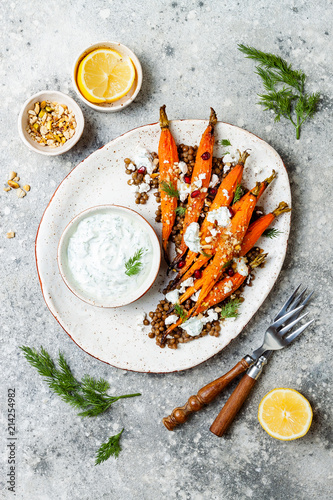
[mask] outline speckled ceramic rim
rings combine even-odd
[[[105,41],[103,42],[98,42],[93,44],[79,54],[75,61],[72,74],[72,80],[74,88],[79,98],[87,105],[97,111],[104,112],[116,112],[120,111],[132,103],[137,96],[141,88],[143,76],[142,73],[142,68],[139,60],[135,54],[126,46],[118,42],[109,42]],[[136,74],[133,86],[127,94],[117,101],[111,103],[99,104],[95,104],[87,100],[80,91],[77,84],[77,75],[78,67],[83,58],[97,48],[109,48],[118,52],[122,55],[126,55],[131,59],[136,71]],[[135,90],[133,87],[135,84]]]
[[[57,156],[67,152],[78,142],[82,135],[85,123],[82,111],[79,105],[70,96],[58,91],[44,90],[35,94],[25,101],[19,114],[18,121],[18,129],[20,137],[24,144],[31,150],[37,153],[48,156]],[[47,100],[54,101],[55,99],[61,104],[66,104],[73,113],[74,113],[77,125],[75,132],[72,138],[68,139],[64,145],[56,148],[52,148],[48,146],[41,147],[34,141],[30,137],[26,130],[26,127],[28,123],[28,110],[33,108],[33,104],[37,101]]]
[[[155,282],[159,272],[161,261],[161,248],[158,237],[155,231],[148,221],[139,213],[129,208],[114,204],[96,206],[86,209],[74,217],[68,224],[63,232],[59,241],[57,252],[57,260],[60,273],[63,280],[70,291],[81,300],[93,306],[104,308],[113,308],[122,307],[135,302],[145,295]],[[97,213],[104,210],[112,212],[113,208],[121,212],[129,212],[132,219],[139,219],[149,234],[152,244],[153,249],[152,268],[148,276],[146,283],[144,282],[138,289],[140,295],[132,295],[129,301],[121,302],[115,304],[111,302],[109,303],[96,300],[90,299],[81,294],[75,287],[66,274],[66,266],[63,260],[65,253],[65,246],[67,245],[68,234],[74,225],[78,223],[91,214]]]
[[[37,272],[43,297],[46,305],[55,319],[75,344],[85,353],[98,360],[116,368],[138,373],[169,374],[183,371],[197,367],[209,360],[220,354],[223,349],[229,345],[231,341],[235,339],[235,338],[230,339],[230,342],[222,347],[221,350],[201,361],[190,366],[183,368],[165,372],[166,371],[136,370],[117,366],[107,361],[102,359],[86,350],[74,340],[71,334],[65,329],[60,320],[51,310],[46,299],[38,267],[37,248],[37,243],[40,227],[45,214],[61,184],[70,176],[72,171],[80,165],[85,160],[82,160],[63,180],[59,185],[53,194],[46,208],[45,209],[38,227],[35,240],[35,255]],[[275,151],[271,146],[258,136],[246,130],[226,122],[222,122],[257,138],[266,144]],[[117,137],[117,139],[129,133],[140,129],[147,126],[152,126],[157,124],[157,122],[152,123],[132,129]],[[256,313],[271,291],[274,285],[271,288],[263,298],[257,309]],[[285,259],[288,244],[288,240],[287,238],[284,251],[284,257]],[[192,119],[191,121],[206,123],[206,120],[197,119]],[[276,282],[283,265],[284,260],[283,259],[275,281]],[[242,331],[252,319],[254,315],[243,325]],[[287,170],[283,161],[280,156],[281,164],[286,171],[288,177]],[[188,121],[185,119],[183,120],[172,120],[172,122],[181,122]],[[107,147],[109,143],[102,147]],[[290,228],[290,218],[289,220],[289,230]]]

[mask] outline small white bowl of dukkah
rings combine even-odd
[[[18,120],[18,127],[20,138],[29,149],[43,155],[56,156],[64,153],[70,150],[79,140],[82,134],[84,127],[84,117],[80,107],[72,98],[62,92],[45,90],[37,93],[30,97],[24,104],[21,109]]]
[[[71,220],[65,229],[59,241],[57,258],[60,273],[65,283],[72,293],[85,302],[97,307],[110,308],[125,306],[141,298],[151,287],[155,281],[159,271],[161,260],[161,247],[157,236],[151,225],[138,213],[128,208],[116,205],[103,205],[90,208],[82,212]]]

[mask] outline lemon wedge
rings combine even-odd
[[[112,102],[118,100],[129,92],[133,84],[135,76],[135,68],[130,58],[121,56],[118,52],[105,48],[101,48],[91,52],[80,62],[77,75],[77,81],[80,91],[87,100],[93,103],[97,103]]]
[[[280,440],[293,440],[304,436],[308,431],[311,425],[313,413],[309,402],[305,397],[295,390],[286,388],[278,388],[269,392],[261,401],[259,405],[258,418],[260,423],[265,431],[271,436]]]

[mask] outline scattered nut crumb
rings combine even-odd
[[[18,198],[22,198],[26,196],[26,193],[23,189],[19,188],[16,193]]]
[[[13,180],[14,181],[18,182],[20,179],[20,177],[19,176],[15,176]]]
[[[6,235],[7,238],[10,239],[15,237],[15,232],[11,231],[13,232],[8,232]]]
[[[14,189],[18,189],[19,188],[19,184],[16,182],[12,180],[8,180],[7,184]]]
[[[17,175],[17,173],[13,171],[11,171],[9,175],[9,180],[13,180]]]
[[[27,184],[23,186],[23,189],[28,192],[29,192],[31,188],[30,185]]]
[[[3,190],[6,192],[10,191],[11,189],[9,186],[7,188],[6,186]]]

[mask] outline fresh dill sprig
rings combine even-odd
[[[139,248],[141,249],[137,250],[133,257],[130,258],[125,264],[126,269],[125,274],[129,276],[133,276],[139,274],[142,268],[142,264],[141,260],[144,250],[143,248]]]
[[[230,267],[230,266],[232,262],[232,260],[230,260],[226,262],[222,267],[222,269],[226,269],[226,268]]]
[[[185,215],[187,208],[185,207],[180,206],[175,209],[176,214],[181,216]]]
[[[202,249],[200,253],[203,255],[203,256],[207,258],[211,258],[213,256],[211,255],[210,255],[204,251]]]
[[[236,202],[240,200],[240,199],[243,195],[243,189],[241,185],[237,183],[236,189],[234,195],[233,202],[232,200],[232,205],[236,203]]]
[[[174,307],[175,312],[176,312],[183,321],[187,318],[187,314],[184,310],[179,304],[175,304]]]
[[[280,234],[282,234],[283,233],[279,230],[275,228],[268,228],[270,229],[266,229],[263,233],[264,236],[272,239],[276,237]]]
[[[220,319],[233,318],[237,318],[239,315],[238,309],[241,303],[242,302],[238,299],[233,299],[235,300],[230,300],[224,305],[220,308],[222,309],[220,313]]]
[[[121,450],[121,447],[119,441],[124,429],[122,429],[122,431],[118,434],[110,437],[108,441],[107,442],[102,444],[96,454],[95,466],[105,461],[111,456],[115,456],[116,458],[118,457]]]
[[[294,70],[291,65],[279,56],[269,53],[263,52],[252,47],[241,44],[237,48],[245,54],[247,58],[253,59],[260,64],[256,68],[256,73],[261,77],[266,93],[257,95],[260,97],[259,104],[264,106],[266,110],[272,110],[275,114],[275,122],[280,121],[281,117],[288,118],[296,130],[296,139],[300,138],[300,129],[305,120],[311,118],[316,111],[320,96],[318,92],[311,94],[307,94],[304,89],[306,75],[300,70]]]
[[[227,139],[222,139],[221,141],[221,145],[224,147],[231,146],[231,142]]]
[[[120,399],[133,397],[141,395],[140,393],[118,396],[111,396],[106,393],[109,388],[109,383],[103,379],[95,379],[87,375],[85,375],[80,382],[74,377],[63,355],[59,353],[58,363],[59,367],[58,369],[50,356],[42,346],[39,354],[38,350],[25,346],[19,347],[24,353],[25,357],[30,364],[42,375],[52,391],[59,395],[63,401],[71,405],[73,408],[83,410],[77,415],[85,417],[92,417],[103,413],[110,408],[113,403]]]
[[[177,189],[173,186],[172,182],[163,181],[159,184],[161,185],[161,190],[165,192],[169,197],[179,198],[179,193]]]

